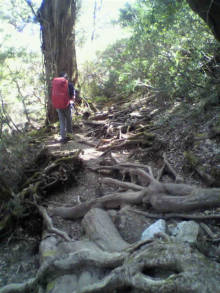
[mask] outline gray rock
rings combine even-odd
[[[179,223],[173,233],[177,240],[179,241],[183,241],[191,243],[195,243],[197,241],[197,237],[199,232],[199,226],[196,222],[192,221],[184,221]]]
[[[165,220],[161,219],[157,221],[151,225],[146,229],[145,229],[143,233],[142,232],[141,240],[148,240],[153,238],[155,234],[160,233],[165,233],[166,228],[166,224]]]

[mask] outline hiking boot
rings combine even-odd
[[[68,143],[66,142],[69,140],[66,136],[65,138],[61,138],[59,142],[62,144]]]

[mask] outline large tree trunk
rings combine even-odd
[[[220,1],[218,0],[212,1],[214,0],[187,0],[187,1],[192,9],[193,10],[205,21],[210,28],[211,28],[212,32],[218,41],[220,41]]]
[[[47,119],[50,122],[54,122],[58,120],[57,114],[51,103],[51,81],[53,77],[58,75],[61,72],[67,72],[71,80],[75,83],[77,79],[77,70],[75,46],[75,30],[76,8],[76,4],[77,0],[43,0],[40,8],[38,12],[39,19],[41,27],[42,39],[42,51],[44,56],[47,86],[48,90]]]

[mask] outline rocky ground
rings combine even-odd
[[[61,145],[57,140],[57,135],[52,133],[44,142],[51,153],[68,154],[80,149],[82,150],[80,157],[83,163],[83,168],[76,176],[76,184],[65,186],[49,195],[43,200],[43,204],[52,220],[54,226],[63,231],[74,241],[85,239],[85,232],[81,224],[81,219],[72,220],[54,215],[51,211],[55,208],[61,206],[71,206],[123,190],[123,188],[115,185],[103,184],[102,180],[106,174],[93,170],[113,160],[118,163],[134,163],[150,165],[156,178],[163,165],[163,156],[166,155],[166,159],[175,172],[186,183],[204,187],[219,187],[218,183],[220,163],[220,143],[218,135],[210,136],[210,129],[218,123],[219,115],[218,108],[212,108],[209,113],[202,112],[202,114],[192,117],[187,114],[191,105],[185,105],[184,109],[179,102],[173,107],[164,102],[160,107],[150,97],[141,97],[132,103],[125,103],[94,115],[99,118],[86,120],[75,124],[74,137],[67,144]],[[31,277],[35,276],[43,257],[39,252],[39,246],[41,234],[36,232],[37,237],[26,234],[25,229],[10,235],[1,243],[0,256],[0,288],[11,283],[23,282]],[[144,214],[145,210],[134,205],[133,207],[124,206],[119,209],[110,209],[109,214],[123,239],[129,244],[133,244],[140,240],[143,231],[157,220]],[[199,229],[194,242],[202,253],[211,259],[220,262],[220,227],[215,219],[196,220]],[[130,145],[119,145],[138,132],[138,127],[143,127],[149,140]],[[166,231],[168,235],[174,235],[176,226],[185,219],[173,218],[166,220]],[[219,208],[196,211],[196,215],[219,215]],[[164,182],[172,182],[174,178],[168,172],[160,179]],[[115,179],[122,179],[119,173],[111,173]],[[49,234],[43,234],[43,239],[47,238]],[[150,207],[147,212],[154,212]],[[46,292],[58,292],[52,290]]]

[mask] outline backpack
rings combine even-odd
[[[59,109],[63,109],[69,106],[70,100],[68,84],[68,80],[63,77],[56,77],[58,78],[54,78],[52,82],[52,93],[51,97],[54,108]]]
[[[74,93],[75,98],[75,102],[77,105],[81,105],[82,101],[82,97],[81,99],[80,94],[78,90],[75,90]]]

